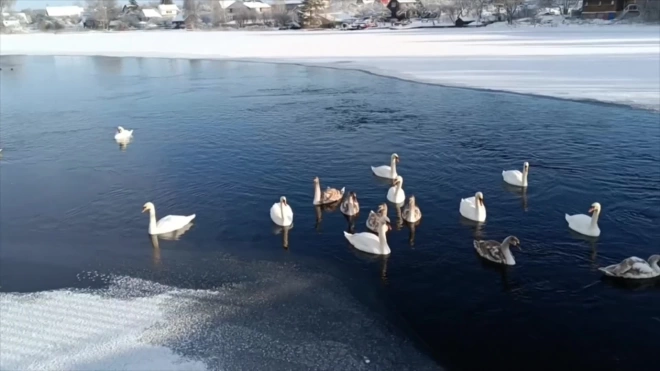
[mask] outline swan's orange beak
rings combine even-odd
[[[595,210],[595,208],[593,207],[591,207],[588,212],[591,213],[593,213]]]
[[[144,207],[142,211],[142,213],[144,213],[149,209],[145,207]]]

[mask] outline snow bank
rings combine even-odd
[[[454,86],[488,89],[561,98],[618,103],[660,111],[660,28],[656,26],[637,26],[613,25],[599,26],[490,28],[341,32],[189,32],[181,31],[104,33],[1,35],[0,54],[53,55],[88,55],[228,59],[295,63],[326,67],[356,69],[413,81]]]
[[[0,368],[4,370],[174,370],[188,371],[206,370],[204,363],[186,359],[173,353],[170,349],[150,343],[173,333],[184,331],[193,324],[186,320],[185,308],[197,299],[213,295],[209,292],[181,291],[140,280],[127,278],[116,278],[108,291],[99,292],[86,292],[65,290],[30,294],[0,294],[1,321],[0,326]],[[153,295],[134,298],[126,297],[144,289],[151,291]]]

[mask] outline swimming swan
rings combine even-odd
[[[366,225],[368,229],[374,232],[378,232],[379,221],[381,217],[387,217],[388,207],[386,203],[381,203],[376,211],[378,212],[370,211],[368,218],[366,222]]]
[[[288,203],[285,196],[281,196],[279,202],[273,204],[270,210],[270,216],[273,222],[279,226],[286,227],[290,226],[293,222],[293,213],[292,209]]]
[[[565,218],[568,223],[569,227],[573,230],[584,235],[592,237],[598,237],[600,234],[600,230],[597,224],[601,210],[601,206],[598,202],[594,202],[588,212],[593,214],[590,216],[584,214],[580,214],[572,215],[565,214]]]
[[[375,175],[384,178],[391,179],[395,179],[398,175],[396,169],[396,165],[399,161],[399,156],[395,153],[391,155],[391,166],[384,165],[376,167],[370,167]]]
[[[369,232],[363,232],[355,234],[344,232],[345,237],[353,247],[361,251],[372,254],[381,255],[389,255],[391,251],[388,245],[386,235],[391,228],[389,224],[388,225],[389,220],[386,216],[380,219],[378,230],[378,236],[375,235]]]
[[[340,200],[343,196],[345,191],[345,187],[340,190],[328,187],[325,191],[321,192],[319,177],[315,177],[313,181],[315,189],[313,203],[314,205],[318,205],[329,204],[334,203]]]
[[[405,202],[405,193],[403,189],[402,190],[403,179],[401,176],[397,176],[392,187],[389,188],[387,195],[387,199],[391,202],[395,204],[401,204]]]
[[[344,214],[348,216],[353,216],[359,213],[360,209],[356,193],[354,192],[350,192],[347,198],[343,200],[340,206],[340,211]]]
[[[118,126],[117,131],[117,132],[114,137],[116,141],[120,141],[132,138],[133,130],[127,130],[120,126]]]
[[[177,230],[185,226],[193,220],[196,215],[194,214],[186,216],[174,215],[169,215],[162,218],[156,223],[156,213],[154,204],[148,201],[143,207],[142,213],[149,211],[150,215],[149,234],[153,235],[167,233]]]
[[[660,255],[655,254],[649,257],[648,262],[635,256],[624,259],[621,263],[599,268],[599,270],[608,276],[630,279],[643,279],[652,278],[660,276],[660,267],[657,265],[660,260]]]
[[[503,180],[507,183],[514,186],[523,187],[528,187],[528,181],[529,163],[524,161],[523,170],[522,174],[519,170],[506,170],[502,172]]]
[[[415,223],[421,219],[422,215],[420,209],[416,205],[415,197],[414,195],[409,198],[408,205],[405,206],[402,215],[403,219],[407,222],[411,223]]]
[[[516,263],[514,258],[510,250],[510,246],[517,246],[520,250],[520,242],[516,236],[509,236],[501,242],[490,240],[486,241],[480,240],[474,240],[473,245],[479,255],[483,258],[495,263],[509,265],[515,265]]]
[[[481,192],[477,192],[474,197],[467,198],[465,199],[461,199],[459,210],[461,215],[466,218],[478,222],[484,222],[486,219],[486,207],[485,207],[483,194]]]

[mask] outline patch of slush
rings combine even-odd
[[[414,347],[408,339],[390,330],[388,323],[357,302],[338,280],[326,274],[301,272],[288,265],[252,263],[230,265],[226,271],[235,279],[212,290],[181,289],[142,279],[120,276],[106,276],[108,288],[95,290],[63,290],[25,294],[0,294],[0,370],[187,370],[302,370],[439,370],[434,361]]]

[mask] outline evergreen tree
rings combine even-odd
[[[325,2],[322,0],[304,0],[301,9],[302,23],[304,27],[316,27],[320,25],[320,21],[319,16],[325,8]]]

